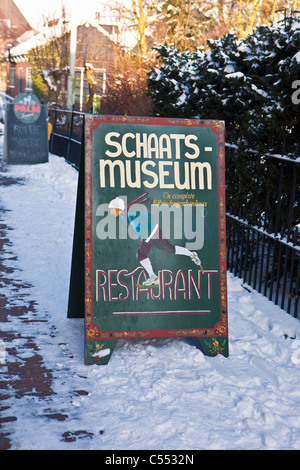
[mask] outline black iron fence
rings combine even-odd
[[[300,282],[300,233],[299,168],[300,158],[294,159],[280,155],[268,154],[262,155],[254,150],[240,151],[234,146],[226,144],[226,195],[227,217],[227,260],[228,270],[243,280],[245,287],[250,286],[292,315],[298,318]],[[50,141],[50,152],[63,157],[79,170],[80,156],[85,114],[74,110],[68,111],[56,108],[48,108],[52,130]]]
[[[227,145],[226,156],[226,179],[227,233],[227,259],[228,269],[250,286],[267,297],[283,309],[297,317],[299,304],[300,258],[300,235],[299,166],[300,160],[278,155],[270,154],[262,155],[252,150],[240,152],[233,146]]]
[[[49,120],[52,125],[52,129],[50,138],[49,147],[50,152],[56,155],[65,157],[67,161],[79,169],[81,150],[81,145],[83,133],[85,113],[72,110],[64,110],[58,107],[49,107]]]

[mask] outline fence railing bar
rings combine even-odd
[[[287,278],[288,266],[289,254],[289,250],[287,246],[285,248],[285,255],[284,268],[284,272],[282,286],[282,291],[281,306],[282,310],[284,308],[285,298],[286,288]]]
[[[255,237],[255,232],[253,231],[251,231],[251,240],[250,244],[251,246],[251,250],[249,262],[248,277],[248,284],[251,285],[252,277],[253,266],[254,250],[255,245],[254,241]],[[250,233],[250,228],[249,231]]]
[[[54,136],[56,136],[63,139],[68,140],[69,140],[69,137],[52,131],[51,135],[52,134]]]
[[[260,151],[250,148],[246,149],[243,149],[243,152],[255,155],[257,155],[263,158],[270,159],[274,159],[284,161],[290,163],[300,163],[300,162],[299,158],[295,159],[294,159],[287,155],[284,155],[284,153],[280,154],[265,153],[263,154],[262,155]],[[239,151],[239,147],[235,144],[225,143],[225,147],[229,148],[236,151],[236,152]]]
[[[71,138],[71,139],[67,136],[65,136],[61,134],[59,134],[55,132],[51,132],[52,135],[69,141],[81,145],[81,141],[74,138]]]
[[[282,163],[280,163],[280,171],[279,182],[277,198],[276,210],[275,225],[274,229],[275,235],[277,235],[279,230],[280,213],[281,205],[282,187],[282,183],[283,177],[284,167]]]
[[[232,268],[231,267],[230,262],[231,246],[230,242],[231,238],[227,235],[230,233],[231,233],[231,221],[227,221],[227,225],[226,236],[227,236],[226,241],[226,256],[228,269]]]
[[[67,155],[67,159],[69,159],[70,153],[70,142],[72,137],[73,129],[73,124],[74,108],[72,108],[71,114],[71,118],[69,134],[68,140]]]
[[[241,231],[241,237],[239,245],[240,247],[239,264],[239,277],[241,278],[243,277],[242,274],[243,256],[244,240],[244,231],[241,227],[240,233]]]
[[[257,238],[256,245],[255,262],[254,279],[253,283],[254,287],[255,289],[257,284],[258,266],[259,253],[260,243],[260,237],[261,237],[260,233],[253,230],[253,234],[256,234]]]
[[[270,259],[272,242],[275,243],[270,239],[272,238],[268,238],[267,245],[266,265],[266,269],[268,269],[270,263]],[[273,287],[273,278],[274,272],[271,268],[270,288],[270,292],[272,293]],[[265,282],[264,291],[264,296],[268,295],[267,294],[267,282]],[[273,262],[272,267],[273,269],[273,267]],[[273,260],[274,261],[274,257]]]
[[[240,257],[241,259],[241,256],[239,256],[239,251],[241,254],[241,233],[243,229],[242,226],[240,226],[238,227],[237,240],[237,248],[236,253],[235,270],[235,275],[237,276],[239,272],[240,265],[239,260]]]
[[[267,165],[266,168],[267,179],[266,184],[267,189],[265,197],[265,207],[264,222],[263,227],[266,231],[269,217],[268,216],[270,204],[270,165],[269,160],[267,160],[266,165]]]
[[[243,277],[245,283],[247,279],[247,272],[248,272],[247,268],[248,264],[249,248],[250,229],[248,226],[246,229],[246,234],[245,238],[246,238],[245,244],[244,269],[243,267],[244,272],[244,276]]]
[[[299,298],[300,282],[300,262],[298,263],[296,279],[295,294],[296,301],[295,304],[294,313],[294,317],[297,317],[298,315],[298,307],[299,301],[298,303]]]
[[[259,278],[258,291],[264,294],[263,289],[264,285],[266,285],[267,281],[266,270],[266,266],[264,261],[265,259],[266,242],[266,238],[263,234],[261,237],[261,247],[262,245],[260,256],[261,260],[260,265]]]
[[[293,214],[295,199],[296,187],[297,167],[295,166],[293,171],[291,188],[290,201],[288,219],[287,239],[287,241],[289,241],[292,233],[292,222]]]
[[[287,313],[291,313],[291,306],[293,294],[293,283],[294,279],[293,275],[295,267],[295,252],[296,251],[292,250],[291,260],[290,277],[288,298],[287,307]]]
[[[279,303],[279,292],[281,285],[280,277],[282,261],[282,257],[283,245],[279,243],[278,264],[277,267],[276,286],[275,295],[275,304],[278,305]]]

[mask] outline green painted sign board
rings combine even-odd
[[[225,146],[223,121],[92,115],[86,117],[85,126],[84,149],[79,177],[71,275],[68,317],[79,317],[85,309],[85,364],[107,364],[118,340],[125,339],[168,337],[196,337],[206,355],[222,354],[228,357],[228,328],[226,260],[225,193]]]

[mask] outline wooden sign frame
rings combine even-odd
[[[225,178],[225,127],[223,121],[93,115],[86,116],[84,145],[79,176],[68,313],[68,318],[82,317],[84,308],[85,326],[85,364],[107,364],[119,339],[171,337],[196,337],[204,354],[211,355],[222,354],[228,357],[228,325],[226,247]],[[203,229],[200,263],[191,263],[191,258],[184,256],[176,257],[169,246],[189,246],[186,237],[180,243],[174,239],[174,226],[170,244],[156,255],[156,265],[166,261],[171,252],[171,268],[165,269],[161,268],[158,275],[158,287],[143,286],[148,275],[135,256],[138,240],[128,239],[116,221],[117,233],[113,240],[107,233],[112,222],[108,202],[120,197],[125,203],[124,214],[129,215],[128,202],[138,195],[142,195],[140,201],[145,202],[145,211],[152,215],[155,207],[168,206],[177,207],[178,211],[199,210],[203,217],[203,227],[191,229],[196,238]],[[172,171],[185,169],[192,181],[188,182],[187,176],[172,180]],[[139,206],[135,216],[138,221],[144,206]],[[129,167],[135,171],[129,178],[126,172]],[[176,248],[182,255],[184,249]],[[192,220],[196,212],[190,212]],[[201,162],[198,166],[193,162]]]

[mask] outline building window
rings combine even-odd
[[[19,68],[19,92],[20,94],[23,90],[23,68]]]
[[[89,90],[88,83],[84,67],[80,68],[78,67],[75,71],[76,82],[75,93],[75,101],[79,106],[79,110],[83,112],[85,104],[87,102],[89,95]],[[102,97],[105,93],[106,85],[106,69],[102,69],[95,68],[93,71],[93,77],[96,82],[95,94]]]
[[[9,75],[9,86],[10,88],[14,88],[15,86],[15,68],[10,68]]]
[[[31,69],[32,68],[28,67],[26,69],[26,90],[32,90],[32,84],[31,73]]]

